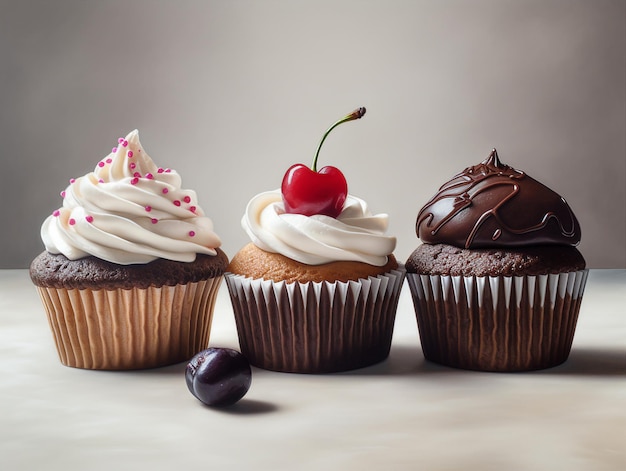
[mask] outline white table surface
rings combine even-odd
[[[421,352],[414,313],[407,284],[402,292],[390,357],[378,365],[348,373],[318,376],[278,373],[254,369],[251,389],[242,401],[226,411],[203,406],[188,392],[184,379],[185,363],[163,368],[132,372],[112,372],[72,369],[60,364],[39,298],[25,270],[0,270],[0,470],[236,470],[240,469],[341,470],[457,470],[626,470],[626,270],[591,270],[570,359],[562,366],[538,372],[509,374],[456,370],[426,362]],[[210,345],[239,348],[227,289],[223,285],[218,298]]]

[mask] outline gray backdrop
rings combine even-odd
[[[0,244],[0,268],[24,268],[43,247],[38,233],[42,220],[62,203],[59,194],[71,177],[87,174],[110,149],[116,138],[138,127],[143,145],[158,165],[173,167],[183,176],[183,187],[197,190],[202,207],[213,220],[226,252],[232,256],[247,240],[239,222],[250,196],[279,186],[284,172],[294,162],[310,163],[321,134],[335,120],[361,105],[369,110],[361,121],[340,126],[325,143],[319,166],[334,165],[344,170],[352,193],[367,200],[374,211],[390,214],[390,232],[398,237],[397,257],[404,260],[418,243],[413,227],[418,209],[452,175],[482,160],[496,146],[502,161],[522,170],[563,194],[578,216],[583,230],[581,249],[592,268],[626,267],[626,2],[605,0],[345,1],[54,1],[0,0],[0,132],[3,216]]]

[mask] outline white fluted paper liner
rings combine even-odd
[[[389,354],[398,301],[405,274],[404,266],[382,275],[348,282],[292,283],[276,282],[227,273],[225,277],[233,306],[241,350],[253,365],[270,370],[299,373],[324,373],[350,370],[370,365],[384,360]]]
[[[558,365],[566,360],[570,352],[581,302],[589,270],[585,269],[576,272],[531,276],[464,277],[458,276],[406,274],[413,299],[423,353],[427,359],[445,365],[461,368],[488,371],[520,371],[542,369]]]
[[[187,360],[208,345],[213,312],[218,289],[223,276],[211,279],[173,286],[108,290],[37,288],[45,308],[61,362],[65,365],[79,368],[116,370],[149,368],[168,365]]]

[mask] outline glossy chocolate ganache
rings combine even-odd
[[[566,201],[554,191],[522,172],[500,162],[497,152],[494,148],[488,158],[479,164],[467,168],[442,186],[434,197],[423,206],[418,215],[416,226],[418,236],[423,242],[431,244],[448,244],[467,249],[494,247],[516,247],[534,245],[577,245],[581,238],[580,225]]]

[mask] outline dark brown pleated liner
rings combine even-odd
[[[513,277],[461,277],[420,275],[411,273],[406,275],[414,303],[422,349],[425,359],[448,366],[473,370],[501,372],[526,371],[541,369],[557,366],[568,358],[572,344],[581,302],[588,273],[587,269],[576,272],[548,275]]]
[[[384,360],[389,354],[398,300],[404,277],[404,269],[400,268],[383,275],[363,280],[347,282],[301,284],[255,280],[238,275],[226,274],[226,280],[233,306],[241,350],[253,365],[270,370],[297,373],[326,373],[344,371],[364,367]]]
[[[144,288],[106,290],[37,288],[43,303],[61,362],[67,366],[89,369],[121,370],[159,367],[185,361],[208,345],[215,302],[222,276],[211,279],[182,285]]]

